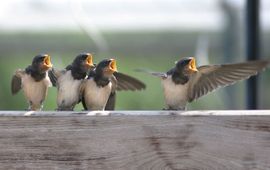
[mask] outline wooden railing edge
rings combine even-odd
[[[270,110],[199,110],[185,111],[163,110],[127,110],[105,111],[31,111],[9,110],[1,110],[0,112],[0,116],[164,116],[168,115],[183,116],[266,116],[270,115]]]

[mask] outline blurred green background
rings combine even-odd
[[[91,37],[91,29],[90,27],[90,35],[87,27],[79,23],[80,29],[58,29],[49,28],[48,30],[22,29],[15,30],[8,27],[0,30],[0,69],[1,73],[0,94],[1,99],[0,106],[0,110],[21,110],[27,108],[27,104],[24,99],[22,92],[14,96],[11,95],[10,85],[11,77],[15,70],[19,68],[26,68],[31,62],[33,57],[40,53],[46,53],[50,54],[54,67],[58,68],[62,68],[71,63],[74,57],[81,52],[89,52],[93,54],[95,63],[105,58],[116,58],[119,71],[133,76],[143,81],[147,86],[146,90],[137,92],[121,92],[117,93],[117,110],[124,110],[128,109],[137,110],[159,110],[163,108],[164,104],[160,79],[143,73],[133,71],[139,68],[146,68],[155,71],[167,71],[174,66],[174,62],[182,57],[189,56],[193,56],[197,57],[197,65],[206,64],[210,63],[215,64],[245,61],[244,37],[236,37],[234,36],[240,34],[244,36],[244,31],[243,24],[234,15],[230,16],[226,6],[222,8],[218,8],[224,16],[222,27],[217,29],[181,29],[181,26],[170,28],[150,29],[105,29],[101,31],[103,41],[107,43],[103,49],[97,39]],[[196,101],[189,105],[189,109],[245,109],[245,80],[232,86],[220,89]],[[259,105],[260,109],[270,109],[270,92],[269,88],[270,78],[270,70],[268,69],[259,76],[260,83],[259,90],[260,90]],[[262,30],[261,47],[261,58],[270,58],[270,33],[269,29]],[[56,108],[56,88],[50,88],[47,99],[44,104],[44,110],[52,110]],[[43,5],[35,4],[34,8],[43,7]],[[82,110],[80,103],[75,110]],[[234,22],[241,26],[235,28]],[[174,2],[177,4],[189,1]],[[223,7],[226,3],[218,5]],[[33,3],[35,1],[25,1]]]

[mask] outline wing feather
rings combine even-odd
[[[105,110],[113,110],[115,109],[116,97],[116,92],[117,80],[115,76],[112,76],[111,81],[112,85],[112,89],[109,97],[105,106]]]
[[[87,80],[83,80],[81,84],[80,83],[79,92],[79,99],[81,100],[78,100],[82,102],[82,107],[83,105],[84,110],[88,110],[85,102],[84,95],[84,94],[86,83]]]
[[[22,87],[22,81],[21,79],[24,74],[26,74],[24,70],[18,69],[12,77],[11,84],[11,89],[12,95],[14,95],[18,93]]]
[[[116,97],[116,93],[114,92],[112,92],[109,97],[105,107],[105,110],[114,110],[115,109]]]
[[[52,68],[52,69],[48,71],[48,75],[53,86],[56,87],[57,85],[57,81],[60,76],[65,73],[66,70],[58,70],[54,68]]]
[[[195,73],[191,76],[191,84],[188,90],[189,94],[188,98],[190,102],[220,87],[222,87],[230,85],[235,83],[238,81],[246,79],[256,74],[264,69],[269,65],[269,61],[263,60],[259,60],[261,61],[252,61],[243,63],[231,64],[218,65],[206,66],[202,66],[198,68],[199,71]]]
[[[161,72],[155,72],[145,69],[137,69],[134,71],[141,72],[142,72],[150,74],[157,77],[163,78],[167,78],[168,77],[167,73]]]
[[[142,90],[146,88],[146,85],[144,83],[137,79],[128,75],[127,75],[119,72],[115,72],[114,75],[115,76],[117,80],[117,83],[116,90],[122,91],[120,90],[129,90],[133,91],[138,90]]]

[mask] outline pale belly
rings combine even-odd
[[[24,93],[26,100],[29,102],[30,108],[28,109],[37,110],[41,109],[43,101],[45,100],[47,94],[48,88],[51,84],[49,79],[46,75],[46,77],[44,80],[37,82],[29,75],[26,74],[26,75],[22,77],[22,89]]]
[[[104,110],[105,107],[112,89],[112,85],[110,82],[107,86],[103,87],[98,87],[94,81],[93,79],[89,79],[91,80],[87,80],[84,93],[85,104],[86,104],[88,110]]]
[[[82,80],[76,80],[72,77],[71,72],[70,70],[63,75],[58,78],[58,85],[57,102],[58,108],[62,109],[66,108],[71,109],[78,103],[79,99],[79,89],[82,82]]]
[[[177,110],[181,109],[181,110],[185,109],[185,107],[187,103],[187,99],[188,83],[184,84],[185,85],[178,84],[174,84],[170,76],[167,78],[162,80],[162,84],[164,92],[164,96],[166,105],[166,109],[173,109]]]

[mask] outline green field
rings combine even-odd
[[[21,110],[28,107],[21,92],[17,96],[12,96],[10,90],[10,84],[11,76],[17,68],[25,68],[31,61],[33,56],[39,53],[50,53],[53,63],[56,68],[63,68],[72,61],[77,54],[83,52],[90,52],[94,54],[94,61],[98,62],[104,58],[116,58],[119,71],[132,75],[145,82],[147,90],[139,92],[119,92],[117,95],[117,109],[121,110],[130,109],[151,109],[158,110],[164,108],[162,90],[158,78],[152,77],[143,73],[134,72],[134,69],[141,68],[147,68],[157,71],[167,71],[174,65],[174,61],[186,56],[194,56],[197,39],[200,33],[192,32],[156,32],[112,33],[103,33],[109,47],[109,51],[100,51],[96,44],[87,35],[80,33],[67,32],[63,33],[58,32],[54,33],[0,33],[0,66],[1,74],[0,95],[1,99],[0,110]],[[236,93],[229,96],[226,89],[219,90],[191,104],[189,108],[196,109],[244,109],[245,96],[244,81],[230,88],[225,88],[234,90]],[[209,52],[210,62],[214,64],[224,62],[223,55],[223,45],[222,34],[218,33],[207,33],[210,41]],[[270,71],[268,70],[260,76],[260,108],[266,109],[270,107],[270,91],[267,87],[270,81]],[[56,108],[56,88],[50,88],[47,100],[45,101],[44,110],[52,110]],[[263,37],[262,49],[263,48],[262,58],[270,58],[270,49],[266,47],[270,42],[269,34]],[[244,59],[239,57],[235,57],[235,61],[243,61]],[[83,108],[79,105],[75,108],[79,110]]]

